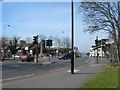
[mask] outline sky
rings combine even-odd
[[[57,36],[61,38],[64,37],[69,37],[71,40],[71,3],[69,2],[3,2],[2,5],[2,17],[2,26],[4,26],[6,25],[4,32],[1,32],[10,37],[11,37],[14,35],[18,36],[21,39],[25,40],[27,36],[32,38],[35,35],[41,35],[43,34],[47,36],[47,37],[52,36]],[[98,39],[107,38],[106,33],[104,32],[99,32],[92,35],[88,33],[83,32],[83,31],[85,27],[85,23],[83,22],[82,15],[84,15],[76,12],[78,12],[79,2],[75,2],[74,5],[74,19],[75,17],[74,23],[75,27],[74,32],[75,30],[74,39],[75,40],[74,44],[77,48],[78,47],[80,52],[89,52],[89,48],[94,44],[94,41],[97,35],[100,38]],[[10,27],[7,27],[8,24],[10,24]],[[0,3],[0,7],[1,9],[1,5]]]

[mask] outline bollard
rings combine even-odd
[[[34,57],[34,63],[36,63],[36,54]]]

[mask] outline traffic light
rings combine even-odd
[[[49,40],[46,40],[46,46],[49,46]]]
[[[52,46],[52,40],[46,40],[46,46]]]
[[[38,36],[33,36],[33,42],[34,44],[38,44]]]
[[[52,45],[52,40],[49,40],[49,43],[51,47]]]

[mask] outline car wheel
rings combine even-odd
[[[30,62],[29,58],[27,61],[28,62]]]

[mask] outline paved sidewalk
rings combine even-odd
[[[75,74],[72,74],[68,71],[70,71],[68,68],[59,70],[52,71],[47,73],[38,75],[34,75],[29,78],[23,79],[22,78],[17,81],[10,82],[6,83],[3,84],[3,88],[78,88],[82,85],[87,81],[97,74],[97,73],[101,71],[105,65],[106,64],[90,64],[88,65],[80,66],[76,68],[76,70]]]

